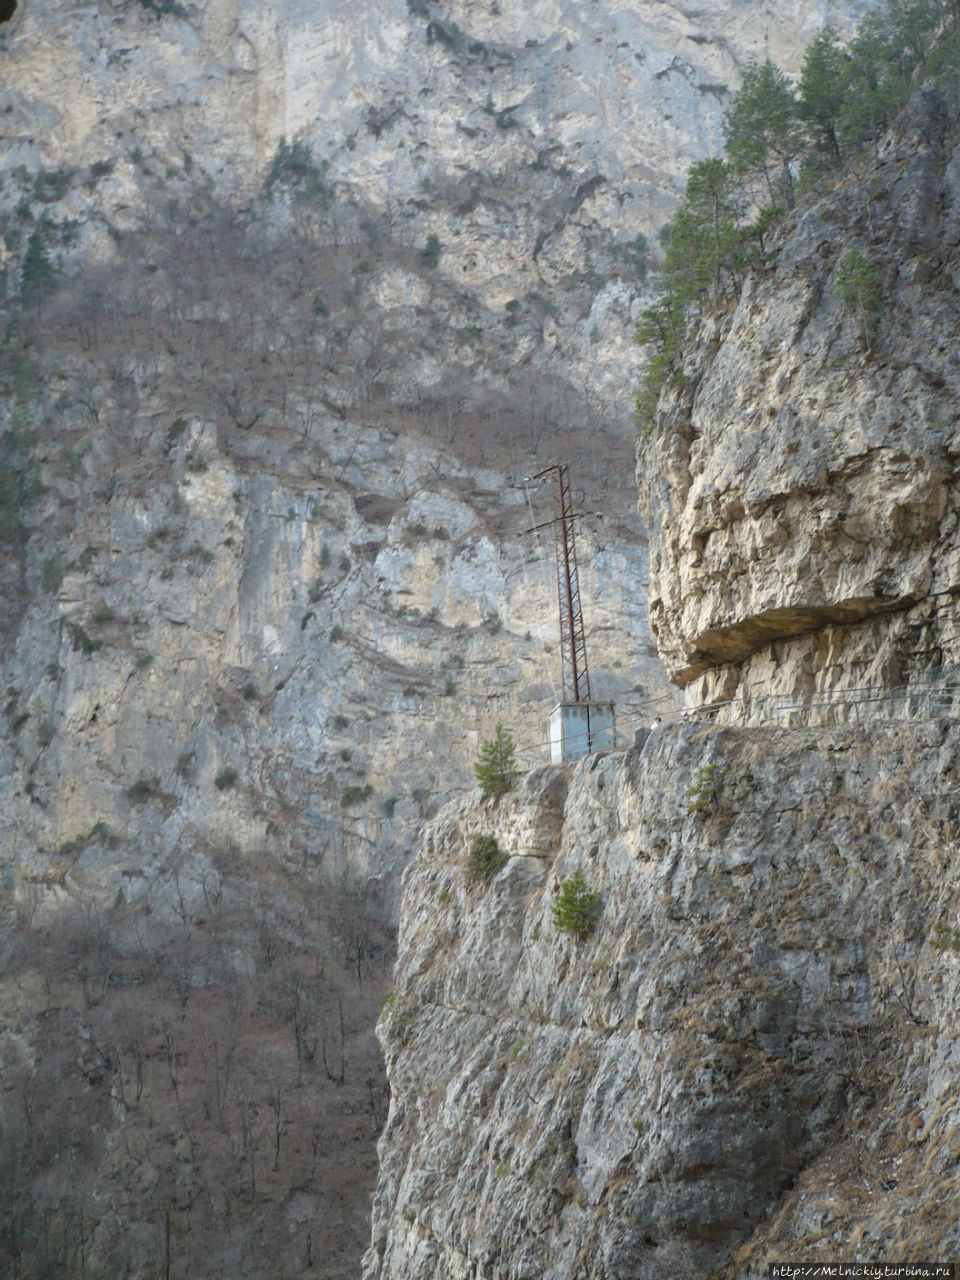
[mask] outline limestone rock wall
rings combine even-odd
[[[6,163],[86,164],[146,144],[172,153],[186,151],[230,184],[256,183],[282,137],[315,142],[337,177],[354,182],[376,200],[402,206],[431,175],[523,156],[531,142],[577,151],[615,186],[627,178],[634,191],[618,218],[626,229],[638,226],[643,203],[681,182],[690,160],[719,138],[721,103],[748,62],[768,56],[786,67],[825,22],[844,27],[867,11],[870,4],[815,0],[802,6],[718,3],[698,12],[677,4],[646,3],[623,9],[571,0],[492,4],[484,0],[387,0],[384,4],[359,3],[347,11],[333,0],[308,6],[282,0],[264,5],[225,0],[204,4],[98,3],[78,11],[57,0],[22,3],[0,32],[9,107],[4,128]],[[506,111],[516,123],[484,124],[487,93],[493,94],[493,115]],[[50,93],[54,84],[71,85],[69,102]]]
[[[37,588],[8,661],[0,834],[10,875],[53,901],[74,892],[166,896],[176,872],[199,894],[203,877],[192,861],[229,848],[264,851],[349,888],[366,887],[373,909],[386,920],[395,914],[398,880],[420,819],[451,788],[473,786],[468,763],[498,717],[511,724],[526,762],[541,759],[555,667],[555,584],[550,566],[515,538],[507,551],[489,523],[504,482],[491,474],[489,499],[462,490],[477,483],[456,460],[424,447],[396,453],[391,435],[330,430],[325,440],[273,459],[269,472],[240,469],[198,422],[186,428],[162,480],[154,470],[148,487],[123,485],[55,547],[64,575],[54,591]],[[641,555],[599,550],[583,580],[593,604],[595,678],[626,688],[631,666],[617,672],[626,609],[643,626]],[[529,519],[517,492],[508,495],[507,518],[522,527]],[[363,474],[368,493],[357,496],[343,469]],[[48,495],[52,522],[60,499]]]
[[[747,61],[766,50],[789,60],[823,19],[849,24],[863,5],[720,6],[704,14],[652,3],[621,11],[584,3],[280,5],[116,3],[77,9],[35,0],[1,26],[0,300],[22,347],[4,366],[4,421],[28,425],[31,500],[0,559],[6,596],[2,816],[6,868],[52,900],[77,884],[138,898],[188,864],[220,847],[260,848],[367,888],[389,916],[418,821],[470,773],[477,742],[498,717],[511,724],[529,766],[542,759],[546,717],[558,683],[550,552],[515,536],[550,510],[528,511],[515,480],[558,455],[573,459],[579,500],[607,517],[582,529],[581,563],[595,696],[618,698],[627,735],[638,699],[665,686],[646,628],[644,535],[630,510],[632,319],[661,251],[657,240],[689,161],[718,144],[723,104]],[[50,297],[33,296],[23,264],[37,236],[48,261]],[[423,261],[432,235],[441,257]]]
[[[685,725],[655,732],[640,749],[533,773],[500,805],[467,803],[448,808],[424,833],[419,857],[406,872],[395,990],[379,1022],[393,1097],[383,1138],[367,1280],[560,1278],[761,1277],[777,1257],[827,1260],[855,1247],[857,1257],[907,1260],[952,1257],[957,1248],[955,1051],[958,960],[947,939],[957,924],[956,808],[952,783],[960,766],[960,741],[953,721],[888,727],[867,743],[857,730],[706,729]],[[582,942],[556,932],[551,910],[560,880],[579,868],[601,899],[596,929]],[[470,834],[494,834],[510,860],[488,886],[469,888],[462,871]]]
[[[804,693],[857,685],[890,686],[927,667],[956,662],[958,634],[954,620],[960,550],[957,543],[958,365],[956,337],[960,327],[955,279],[960,259],[960,173],[953,105],[931,92],[920,91],[903,125],[867,176],[797,213],[788,224],[770,271],[749,281],[731,314],[704,322],[685,370],[688,385],[666,398],[658,427],[639,452],[640,499],[651,528],[651,622],[673,680],[687,687],[690,703],[762,693]],[[867,256],[883,283],[886,302],[877,332],[870,336],[842,298],[837,267],[854,247]]]
[[[236,1278],[315,1268],[333,1280],[351,1277],[365,1225],[368,1151],[383,1099],[368,1031],[389,958],[399,877],[422,819],[469,782],[477,742],[499,717],[515,731],[525,767],[543,758],[544,720],[556,679],[552,567],[514,535],[550,511],[529,512],[515,481],[558,457],[572,460],[585,507],[606,513],[582,532],[582,584],[596,694],[616,698],[628,733],[632,707],[665,687],[645,623],[645,536],[632,514],[631,324],[661,257],[658,239],[690,163],[717,145],[723,105],[748,59],[769,53],[789,66],[823,19],[845,28],[865,3],[613,5],[592,3],[227,2],[22,0],[0,30],[0,469],[5,495],[0,521],[0,869],[6,970],[0,996],[5,1066],[17,1071],[1,1102],[11,1146],[3,1197],[37,1255],[8,1259],[10,1272],[67,1265],[151,1275],[164,1244],[165,1188],[178,1184],[173,1265]],[[553,817],[522,822],[528,848],[547,849]],[[73,1069],[94,1033],[105,1049],[90,1076]],[[194,1193],[184,1137],[209,1161]],[[229,1092],[220,1050],[240,1055]],[[62,1114],[31,1105],[35,1093],[61,1100]],[[54,1084],[62,1070],[77,1087],[69,1097]]]
[[[240,205],[262,190],[283,142],[309,148],[325,189],[341,202],[334,228],[322,237],[334,244],[360,239],[373,211],[384,222],[378,233],[419,252],[431,234],[439,236],[451,275],[497,313],[537,292],[552,304],[539,342],[525,344],[524,356],[549,359],[561,375],[575,360],[582,376],[608,400],[621,398],[624,377],[639,366],[628,324],[647,271],[660,255],[656,235],[670,215],[690,162],[720,147],[723,105],[750,61],[769,55],[788,68],[823,22],[846,30],[870,3],[809,0],[803,4],[716,4],[702,11],[660,2],[617,8],[575,0],[498,4],[468,0],[342,4],[248,3],[220,0],[200,5],[130,0],[73,8],[58,0],[22,3],[0,33],[4,77],[0,171],[53,172],[103,165],[94,200],[74,193],[62,213],[84,223],[77,252],[108,262],[114,253],[107,226],[126,232],[138,224],[145,204],[156,214],[164,206],[147,192],[150,174],[166,178],[166,197],[193,204],[179,180],[185,167],[209,191]],[[577,302],[568,321],[564,296],[579,282],[593,285]],[[639,281],[634,246],[639,232],[650,241]],[[323,223],[321,201],[300,219]],[[421,381],[432,384],[441,371],[425,369]],[[62,97],[50,86],[70,86]]]
[[[655,431],[638,449],[641,507],[650,532],[650,622],[668,669],[690,704],[728,700],[721,714],[753,726],[683,723],[654,731],[631,750],[532,774],[502,803],[450,806],[424,833],[420,854],[405,875],[396,986],[379,1024],[392,1090],[365,1280],[660,1280],[677,1277],[760,1280],[774,1261],[950,1259],[958,1249],[956,1059],[958,730],[950,670],[957,656],[958,155],[954,105],[922,89],[876,165],[790,218],[768,271],[752,278],[728,314],[703,320],[691,336],[683,386],[664,395]],[[841,298],[838,263],[856,246],[882,277],[887,305],[876,332],[867,331]],[[579,869],[600,898],[596,929],[579,941],[556,931],[552,910],[561,881]],[[494,835],[510,859],[487,887],[468,885],[463,866],[473,833]],[[847,713],[830,698],[866,686],[877,698],[861,708],[870,725],[830,724]],[[771,694],[799,707],[797,727],[769,728]]]

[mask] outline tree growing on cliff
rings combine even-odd
[[[510,791],[513,787],[516,775],[515,758],[515,743],[502,724],[498,722],[492,739],[488,739],[481,744],[474,770],[483,795],[498,797]]]
[[[725,157],[698,162],[689,172],[686,192],[669,226],[660,297],[641,314],[634,340],[651,351],[635,405],[639,431],[646,434],[655,422],[659,397],[665,386],[683,386],[684,341],[690,316],[699,308],[723,306],[731,294],[737,295],[748,269],[765,263],[773,246],[770,232],[795,203],[795,172],[802,166],[808,181],[819,173],[845,173],[868,145],[878,146],[881,135],[907,100],[920,69],[934,85],[953,86],[960,64],[960,0],[887,0],[880,10],[865,17],[854,40],[845,48],[830,27],[821,31],[806,51],[798,89],[769,60],[748,71],[730,109],[725,131]],[[865,262],[849,262],[839,283],[845,308],[856,316],[868,352],[876,338],[882,313],[882,295]],[[753,178],[752,191],[743,191],[743,178]]]
[[[664,281],[668,294],[665,304],[669,312],[671,296],[677,298],[684,306],[697,297],[709,295],[716,306],[722,302],[729,284],[738,289],[742,266],[740,259],[744,239],[743,224],[745,212],[740,179],[736,171],[723,159],[713,158],[693,164],[689,172],[683,200],[670,226],[670,236],[664,262]]]
[[[590,889],[582,872],[578,869],[569,877],[562,881],[552,910],[554,924],[559,931],[569,933],[580,939],[586,937],[593,929],[599,909],[599,894]]]
[[[52,285],[54,276],[54,268],[47,251],[42,230],[38,229],[32,232],[28,240],[25,254],[21,268],[21,298],[23,302],[29,304],[42,299],[49,291]]]
[[[716,762],[699,767],[696,780],[685,792],[688,798],[687,813],[692,814],[712,814],[718,805],[719,790],[723,775],[720,767]]]
[[[435,233],[431,233],[428,237],[424,247],[421,253],[421,260],[425,266],[432,268],[436,268],[439,262],[442,250],[442,245],[438,237]]]
[[[855,319],[863,342],[868,353],[872,350],[877,338],[886,295],[879,272],[875,266],[857,246],[850,248],[840,261],[837,270],[837,278],[841,300],[845,310]]]
[[[472,836],[465,864],[465,876],[470,885],[487,884],[507,863],[509,857],[499,846],[495,838],[490,835],[477,833]]]
[[[740,90],[734,101],[726,126],[726,152],[734,167],[743,173],[762,177],[771,205],[793,208],[795,198],[792,167],[803,150],[804,132],[799,118],[797,101],[788,78],[769,59],[746,73]]]
[[[640,346],[650,345],[652,352],[635,399],[635,409],[639,432],[647,435],[655,422],[658,399],[663,387],[669,382],[678,387],[683,383],[681,348],[687,321],[684,299],[677,292],[666,292],[652,305],[642,311],[634,336],[635,343]]]
[[[807,48],[799,81],[799,114],[806,127],[815,158],[828,168],[838,168],[843,159],[840,142],[842,112],[847,92],[850,56],[840,44],[834,30],[828,27],[822,30]]]

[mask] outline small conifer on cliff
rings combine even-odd
[[[488,739],[481,744],[474,770],[483,795],[499,797],[511,790],[514,784],[516,774],[515,763],[515,743],[502,724],[498,722],[492,739]]]
[[[552,909],[554,925],[559,931],[571,934],[580,939],[586,937],[593,929],[599,909],[599,894],[590,889],[580,869],[562,881]]]
[[[490,835],[477,833],[472,836],[465,864],[465,876],[470,885],[487,884],[506,864],[508,860],[507,854],[501,850],[495,838]]]

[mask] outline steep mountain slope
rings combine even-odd
[[[628,734],[641,701],[666,687],[645,623],[646,536],[632,511],[631,325],[686,163],[717,141],[723,101],[748,58],[767,51],[789,60],[824,17],[844,23],[862,4],[672,6],[403,4],[56,3],[24,0],[0,26],[0,259],[2,296],[0,862],[4,910],[2,1015],[10,1224],[2,1240],[8,1270],[67,1269],[151,1275],[161,1254],[213,1276],[319,1270],[330,1279],[355,1271],[383,1087],[370,1028],[387,979],[400,876],[422,818],[469,783],[477,741],[502,717],[535,765],[557,679],[550,554],[515,534],[549,515],[548,494],[514,488],[518,478],[555,459],[570,459],[585,511],[582,576],[595,694],[617,698]],[[62,1110],[35,1105],[58,1089]]]
[[[958,1250],[957,982],[960,923],[957,807],[956,578],[959,135],[950,95],[921,89],[880,156],[788,220],[769,271],[750,280],[729,314],[703,322],[690,344],[683,387],[664,394],[654,432],[638,448],[638,481],[651,532],[651,619],[667,664],[700,715],[642,737],[631,750],[532,775],[501,805],[460,802],[432,823],[405,878],[395,993],[379,1024],[393,1097],[383,1139],[367,1280],[502,1277],[760,1280],[773,1262],[951,1262]],[[843,304],[836,264],[857,245],[883,280],[884,319],[868,334]],[[553,911],[563,880],[579,870],[598,897],[596,927],[581,939],[557,931]],[[487,886],[471,886],[463,868],[473,834],[494,835],[508,861]]]
[[[761,1280],[773,1261],[949,1261],[958,1248],[956,1057],[958,959],[933,926],[957,935],[956,796],[940,780],[960,769],[955,722],[877,725],[869,743],[856,728],[778,730],[673,725],[626,753],[533,773],[502,806],[454,805],[432,824],[406,877],[395,993],[380,1022],[393,1097],[380,1148],[380,1177],[366,1277],[601,1277],[626,1280],[723,1275]],[[560,881],[579,868],[601,900],[597,927],[585,941],[558,932],[551,917]],[[471,888],[464,877],[464,856],[474,832],[493,835],[510,860],[489,885]]]
[[[132,5],[72,14],[42,3],[20,8],[0,32],[7,98],[4,161],[7,415],[5,466],[18,479],[5,534],[10,626],[20,626],[7,712],[19,740],[5,822],[44,849],[85,838],[99,820],[120,835],[154,820],[148,791],[131,827],[122,792],[143,779],[178,802],[161,845],[169,852],[185,824],[202,831],[210,815],[208,782],[232,768],[238,785],[222,788],[217,830],[244,845],[279,827],[283,840],[339,848],[343,799],[372,861],[355,846],[347,860],[360,880],[384,871],[387,898],[420,808],[410,792],[442,798],[497,715],[536,749],[558,671],[543,659],[553,637],[550,567],[513,536],[533,520],[512,480],[558,455],[570,456],[587,507],[601,506],[609,523],[584,529],[585,577],[596,693],[609,697],[663,687],[645,638],[643,533],[617,512],[628,509],[629,319],[653,251],[636,240],[660,227],[689,156],[717,139],[722,100],[747,57],[799,43],[835,6],[765,13],[762,22],[720,8],[705,27],[679,9],[653,4],[630,14],[591,6],[400,5],[302,10]],[[417,707],[415,746],[402,728]],[[69,82],[69,107],[48,91]]]
[[[638,478],[651,531],[651,617],[662,655],[693,706],[717,697],[764,694],[816,694],[824,689],[901,683],[932,665],[956,662],[958,569],[956,469],[960,378],[956,336],[960,322],[956,281],[960,251],[960,199],[955,98],[929,89],[918,94],[875,165],[790,219],[768,278],[752,280],[731,314],[704,324],[685,367],[685,388],[668,396],[657,429],[640,450]],[[841,288],[842,264],[851,251],[862,253],[883,292],[882,316],[871,333]]]

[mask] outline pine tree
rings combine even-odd
[[[743,238],[741,230],[744,208],[737,175],[728,163],[718,157],[695,163],[689,171],[684,198],[670,226],[670,238],[664,262],[664,283],[668,291],[678,296],[683,304],[709,291],[718,305],[722,299],[726,282],[730,278],[736,285],[739,269],[738,251]]]
[[[599,894],[590,889],[581,871],[577,869],[570,877],[563,880],[552,908],[552,913],[555,926],[559,931],[573,934],[576,938],[582,938],[591,932],[594,926],[599,907]]]
[[[879,330],[886,295],[879,271],[857,246],[848,250],[838,264],[837,279],[842,303],[845,309],[855,319],[868,352],[872,350]]]
[[[799,115],[806,125],[813,146],[826,160],[827,166],[834,167],[841,165],[842,159],[839,134],[842,110],[847,90],[850,56],[837,42],[836,33],[829,27],[822,30],[807,48],[801,72],[799,87]]]
[[[488,883],[508,862],[508,855],[500,849],[494,836],[477,833],[472,836],[465,864],[465,874],[468,884],[473,886]]]
[[[790,210],[794,204],[794,186],[791,167],[801,153],[803,144],[803,131],[798,112],[798,104],[789,80],[771,61],[767,60],[746,73],[740,90],[733,103],[726,127],[726,149],[731,162],[744,174],[753,173],[762,176],[772,205],[783,204]]]
[[[481,744],[474,770],[484,796],[501,796],[512,789],[516,775],[515,762],[515,743],[499,721],[496,726],[493,738],[485,741]]]
[[[844,99],[841,118],[845,138],[853,148],[872,142],[877,144],[905,99],[909,89],[909,77],[904,75],[903,51],[893,44],[886,14],[869,14],[863,21],[851,48],[847,91]]]
[[[672,221],[663,270],[664,291],[654,304],[642,311],[634,337],[637,344],[654,348],[634,404],[640,432],[649,432],[654,422],[659,394],[666,384],[682,385],[680,350],[686,327],[688,306],[706,295],[718,306],[731,288],[737,290],[745,265],[748,239],[744,222],[745,210],[738,177],[730,165],[718,157],[695,163],[689,171],[684,198]]]
[[[684,299],[676,292],[666,292],[652,305],[641,312],[634,336],[635,343],[640,346],[651,346],[653,350],[635,398],[635,410],[639,430],[644,434],[653,429],[660,392],[669,381],[678,386],[682,381],[680,357],[681,346],[687,323]]]
[[[41,231],[36,228],[29,237],[26,251],[21,268],[21,296],[24,302],[31,302],[45,293],[53,279],[54,269],[46,250]]]
[[[910,81],[917,66],[924,64],[930,52],[936,36],[940,32],[945,14],[943,0],[887,0],[887,20],[890,32],[890,45],[900,63],[901,73],[905,82]]]

